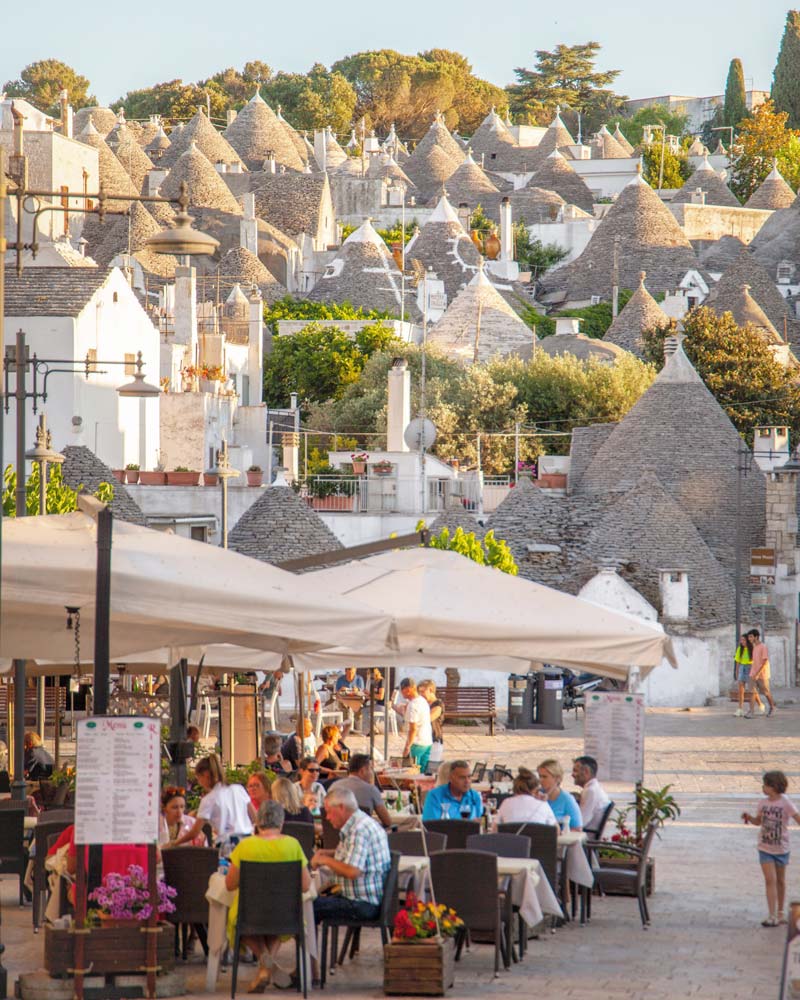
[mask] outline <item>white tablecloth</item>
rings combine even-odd
[[[571,832],[559,835],[558,845],[562,852],[566,866],[566,873],[569,880],[584,887],[591,888],[594,883],[594,877],[583,844],[588,839],[585,831]]]
[[[236,894],[227,890],[225,886],[225,876],[218,871],[210,876],[206,898],[209,903],[209,915],[207,936],[209,953],[208,954],[206,988],[207,992],[215,992],[221,959],[227,944],[227,925],[228,911]],[[317,894],[313,879],[311,890],[303,895],[303,906],[306,936],[306,948],[308,958],[317,958],[318,954],[313,909],[313,900]],[[307,968],[308,983],[311,979],[310,970]]]

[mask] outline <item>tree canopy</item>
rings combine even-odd
[[[784,111],[777,111],[772,101],[768,100],[756,108],[753,114],[740,123],[737,140],[737,155],[732,167],[731,187],[741,200],[746,200],[770,172],[775,161],[785,180],[795,190],[800,182],[800,133],[787,127],[788,113]]]
[[[89,93],[90,81],[68,65],[56,59],[46,59],[29,64],[22,70],[18,79],[7,81],[3,87],[8,97],[17,97],[28,101],[36,107],[53,117],[60,118],[60,94],[63,89],[67,91],[70,103],[76,109],[86,106],[96,105],[97,99]]]
[[[748,441],[752,441],[753,429],[761,425],[788,425],[793,441],[800,430],[800,391],[794,373],[776,360],[770,348],[753,327],[738,327],[730,312],[718,317],[710,308],[700,307],[691,311],[683,320],[685,334],[684,349],[701,377],[738,430]],[[663,343],[670,330],[643,331],[645,355],[659,368],[663,366]]]
[[[69,513],[77,510],[77,495],[84,487],[80,485],[76,491],[63,482],[62,468],[58,465],[50,466],[46,492],[46,513],[51,514]],[[15,469],[10,465],[5,468],[2,494],[3,516],[16,517],[16,488],[17,478]],[[39,515],[40,477],[40,465],[34,464],[30,475],[26,482],[26,516]],[[113,486],[108,483],[101,483],[95,495],[103,503],[110,504],[113,498]]]
[[[730,64],[726,83],[722,119],[722,125],[735,128],[746,118],[748,114],[745,83],[743,67],[740,59],[734,57]]]
[[[785,28],[773,76],[771,95],[777,109],[787,114],[790,128],[800,128],[800,10],[788,10]]]
[[[599,71],[594,68],[601,46],[596,41],[570,46],[561,43],[553,50],[536,50],[534,69],[519,67],[514,70],[517,82],[507,88],[512,113],[534,124],[548,125],[557,108],[582,114],[584,135],[594,131],[616,114],[620,113],[625,99],[608,88],[619,75],[619,70]]]
[[[460,526],[452,533],[445,527],[436,535],[429,535],[428,547],[444,550],[454,551],[479,564],[491,566],[510,575],[518,575],[518,567],[506,542],[495,538],[494,532],[490,530],[481,539],[473,532],[465,532]],[[425,521],[419,521],[416,530],[421,532],[425,527]]]
[[[686,133],[688,121],[688,115],[670,109],[665,105],[656,103],[639,109],[629,117],[622,117],[615,119],[626,138],[634,147],[643,144],[644,125],[664,125],[666,134],[681,137]],[[653,134],[660,148],[660,129]]]
[[[339,135],[351,127],[357,100],[355,89],[341,73],[329,71],[324,65],[316,63],[307,74],[287,73],[280,72],[262,86],[261,91],[263,97],[274,109],[280,107],[284,116],[297,130],[314,130],[329,126]]]

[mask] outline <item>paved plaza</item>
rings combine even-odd
[[[452,997],[513,996],[569,997],[578,1000],[605,997],[634,998],[701,997],[707,1000],[777,997],[784,929],[761,929],[760,922],[765,915],[762,878],[756,862],[756,831],[738,820],[743,808],[750,808],[760,792],[759,774],[766,768],[783,768],[790,778],[789,794],[800,800],[800,704],[791,704],[792,692],[784,692],[774,719],[737,720],[728,704],[690,711],[654,710],[647,712],[646,786],[655,788],[671,782],[683,812],[678,822],[670,825],[655,849],[657,889],[651,903],[652,927],[642,930],[634,898],[595,898],[591,923],[586,928],[571,924],[532,943],[524,962],[493,979],[491,947],[475,945],[458,966]],[[556,756],[567,766],[582,749],[582,720],[571,715],[563,732],[502,732],[492,739],[482,728],[447,727],[446,757],[462,756],[497,763],[534,765],[545,756]],[[40,966],[43,936],[32,936],[30,909],[16,906],[16,879],[2,879],[2,930],[10,992],[17,974]],[[377,932],[365,932],[361,955],[329,980],[328,993],[342,998],[382,996],[382,973]],[[205,967],[199,950],[186,966],[190,996],[204,997]],[[800,896],[800,855],[788,870],[789,897]],[[230,972],[220,975],[218,997],[230,995]],[[628,801],[631,789],[609,786],[616,802]],[[243,996],[252,967],[242,966]],[[793,842],[800,844],[800,828],[793,829]]]

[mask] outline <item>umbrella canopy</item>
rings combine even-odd
[[[674,665],[672,646],[662,627],[476,563],[454,552],[425,548],[398,550],[313,573],[312,578],[325,585],[328,592],[388,613],[394,620],[389,646],[382,649],[374,642],[369,646],[299,654],[292,659],[300,669],[320,669],[337,665],[379,663],[403,666],[462,666],[507,672],[522,669],[522,661],[557,664],[616,678],[627,678],[631,666],[637,666],[643,677],[666,657]]]
[[[322,648],[329,645],[357,646],[386,638],[391,620],[384,612],[359,605],[356,600],[331,595],[324,580],[297,576],[236,553],[119,521],[114,523],[111,568],[110,656],[116,661],[130,654],[161,648],[223,643],[283,653]],[[82,512],[5,520],[3,532],[0,656],[66,662],[74,656],[74,631],[67,630],[67,607],[80,608],[84,659],[93,646],[96,569],[96,521]]]

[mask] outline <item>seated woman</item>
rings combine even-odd
[[[37,732],[29,731],[24,734],[24,774],[31,781],[37,781],[50,778],[53,772],[54,764],[53,758],[44,747],[41,738]]]
[[[280,804],[285,812],[285,820],[292,822],[314,823],[311,811],[303,803],[302,796],[299,785],[284,778],[277,778],[273,783],[271,789],[272,799]]]
[[[159,819],[159,847],[164,848],[174,847],[179,836],[193,828],[195,822],[195,818],[186,814],[186,807],[185,788],[170,786],[163,789],[161,799],[161,811]],[[202,833],[188,842],[192,846],[206,846],[206,838]]]
[[[230,867],[226,876],[226,888],[230,891],[238,890],[240,882],[240,867],[242,862],[298,862],[302,867],[302,888],[304,892],[309,890],[311,881],[303,851],[299,843],[295,838],[283,835],[284,808],[277,801],[266,801],[260,806],[256,820],[256,833],[237,844],[230,857]],[[263,992],[272,980],[276,986],[289,986],[287,974],[275,964],[275,956],[280,944],[279,937],[249,937],[242,938],[242,943],[250,948],[258,959],[259,968],[248,988],[249,993]],[[235,940],[235,932],[238,909],[238,891],[228,913],[228,936],[232,947]]]
[[[266,770],[270,770],[276,773],[281,774],[290,773],[293,769],[291,763],[283,758],[281,750],[281,739],[279,735],[268,734],[264,736],[263,742],[264,765]]]
[[[205,823],[209,823],[214,831],[215,843],[223,857],[227,857],[239,841],[251,835],[255,813],[247,793],[241,784],[227,785],[225,778],[225,773],[218,757],[212,754],[200,760],[195,769],[195,777],[204,792],[192,828],[181,834],[173,846],[182,846],[200,835]]]
[[[303,800],[303,804],[311,810],[312,814],[321,814],[326,792],[318,780],[320,773],[320,766],[313,756],[307,756],[300,761],[299,770],[299,787]]]
[[[285,739],[280,748],[282,759],[291,765],[291,770],[297,770],[300,761],[303,757],[313,755],[316,751],[316,741],[313,735],[313,727],[310,719],[306,718],[303,721],[303,735],[301,739],[301,724],[298,720],[295,732]]]
[[[512,785],[513,795],[502,802],[495,818],[493,826],[494,831],[500,823],[535,823],[557,826],[557,820],[549,803],[541,800],[535,794],[540,784],[538,776],[526,768],[520,767]]]
[[[328,725],[323,727],[321,733],[322,741],[316,752],[316,759],[320,766],[322,779],[329,779],[335,777],[339,774],[345,775],[347,771],[345,763],[339,755],[343,745],[340,740],[340,729],[335,725]]]
[[[560,787],[564,774],[563,769],[558,761],[554,759],[548,759],[540,763],[537,769],[541,787],[542,798],[548,802],[559,824],[564,817],[569,817],[569,828],[574,831],[580,831],[582,827],[582,819],[579,806],[575,798]]]
[[[251,804],[256,813],[264,801],[268,801],[271,797],[271,782],[265,771],[256,771],[249,776],[246,786],[246,790],[250,798]]]

